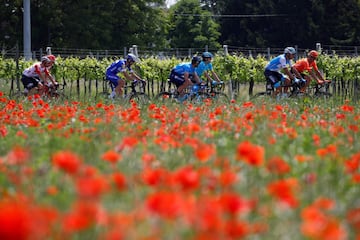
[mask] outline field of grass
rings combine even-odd
[[[35,99],[18,103],[0,94],[0,239],[181,239],[360,239],[360,150],[359,133],[360,109],[349,102],[332,99],[326,101],[288,100],[251,103],[244,96],[226,106],[209,102],[199,105],[183,104],[161,105],[156,102],[141,108],[136,105],[122,106],[105,103],[72,101],[56,105]]]

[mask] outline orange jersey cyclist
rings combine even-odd
[[[330,82],[331,81],[325,79],[319,70],[317,65],[316,60],[318,56],[319,55],[317,51],[313,50],[308,53],[307,58],[303,58],[297,61],[294,65],[292,70],[295,72],[295,69],[298,73],[302,74],[301,75],[306,81],[305,85],[302,87],[301,91],[303,91],[304,92],[309,85],[312,79],[316,81],[318,84],[322,84],[326,82]]]

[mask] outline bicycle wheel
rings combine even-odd
[[[271,97],[270,93],[265,91],[263,92],[259,92],[254,95],[250,97],[250,100],[263,100]]]
[[[190,101],[193,103],[202,103],[207,99],[211,99],[211,96],[207,93],[203,92],[199,92],[195,94],[190,97]]]
[[[64,93],[60,92],[52,92],[47,95],[45,95],[43,99],[49,102],[49,103],[53,103],[57,104],[58,103],[62,103],[68,99],[68,98]]]
[[[223,104],[227,104],[230,103],[229,97],[224,93],[220,92],[215,92],[211,94],[213,101],[219,103]]]
[[[328,92],[318,91],[320,92],[315,92],[313,97],[317,99],[328,99],[332,97],[332,94]]]
[[[135,93],[131,95],[129,100],[131,101],[129,102],[133,101],[137,103],[137,105],[141,107],[141,106],[148,105],[150,103],[150,99],[148,95],[144,93],[137,93],[139,92]]]
[[[25,100],[26,98],[26,94],[22,91],[15,91],[17,92],[13,92],[9,97],[11,99],[18,101]]]
[[[176,100],[174,94],[170,92],[161,92],[155,97],[155,101],[159,102],[160,103],[172,102],[176,102]]]

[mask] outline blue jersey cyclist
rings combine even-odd
[[[290,85],[290,80],[294,80],[295,77],[292,75],[290,71],[292,67],[291,62],[291,60],[295,57],[296,51],[293,47],[288,47],[284,49],[284,54],[282,54],[276,57],[269,62],[265,68],[264,74],[267,81],[267,85],[270,84],[275,90],[274,94],[276,95],[280,93],[282,89],[281,88],[281,84],[283,83],[286,85]],[[288,87],[284,87],[284,93],[287,93],[288,89]],[[301,78],[301,76],[297,77]]]
[[[127,55],[126,59],[120,59],[114,62],[109,66],[107,67],[106,72],[106,79],[111,82],[112,91],[111,96],[111,97],[115,97],[115,95],[122,96],[123,90],[125,83],[124,79],[119,76],[119,72],[120,73],[124,76],[126,80],[141,80],[140,76],[139,76],[133,71],[131,67],[135,62],[139,62],[139,59],[135,55],[131,53]]]
[[[200,80],[195,70],[201,61],[200,57],[196,56],[194,56],[190,62],[181,63],[177,65],[172,69],[169,77],[170,81],[171,82],[175,84],[177,88],[177,90],[180,96],[183,95],[183,90],[189,86],[191,86],[193,81],[198,84],[200,84]]]
[[[211,63],[213,56],[210,52],[206,52],[202,53],[202,60],[196,69],[196,72],[199,78],[202,79],[200,78],[204,75],[208,81],[209,80],[211,82],[214,80],[218,82],[220,82],[221,81],[215,71],[214,71],[212,63]],[[212,77],[212,79],[210,75],[208,74],[211,73]]]

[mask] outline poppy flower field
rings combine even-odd
[[[131,239],[142,240],[165,239],[192,239],[197,240],[226,239],[360,239],[360,153],[359,132],[360,112],[357,106],[348,101],[278,101],[266,102],[234,101],[223,106],[208,101],[200,105],[185,104],[162,105],[155,102],[141,108],[134,103],[124,106],[101,102],[88,103],[72,101],[54,105],[36,97],[27,101],[17,102],[0,93],[0,239]]]

